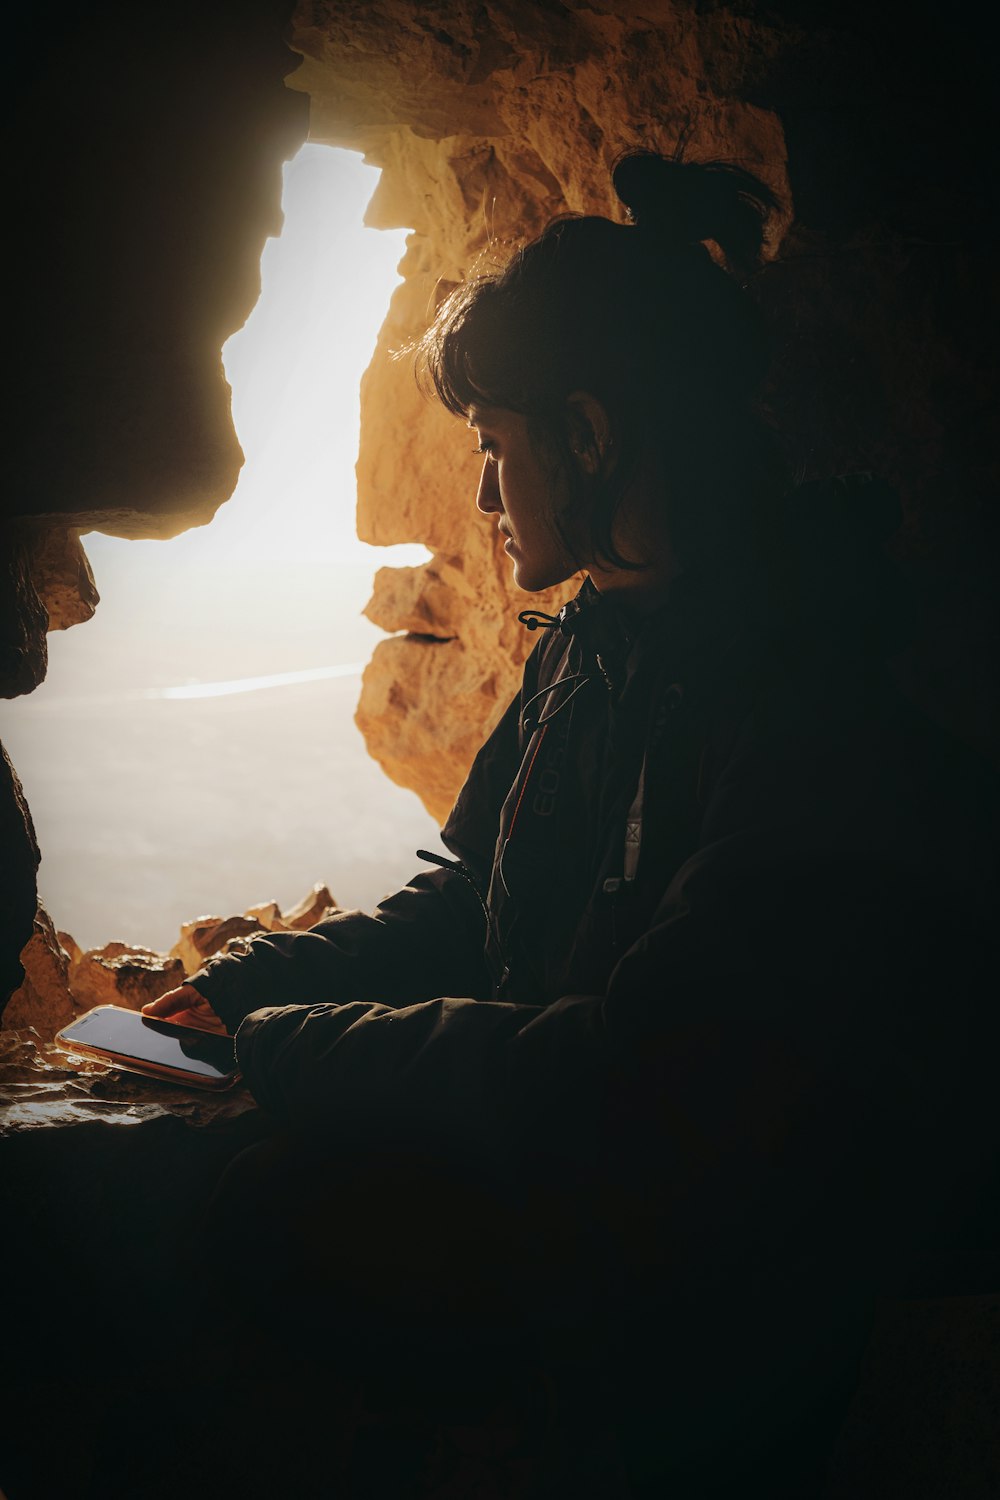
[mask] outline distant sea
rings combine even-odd
[[[318,881],[325,881],[341,905],[368,909],[423,867],[413,853],[418,846],[441,850],[436,827],[415,794],[393,785],[369,756],[353,718],[360,678],[352,675],[201,697],[152,698],[140,692],[82,696],[37,694],[4,706],[1,736],[25,786],[43,854],[39,877],[40,895],[56,924],[86,948],[117,939],[163,951],[175,943],[181,922],[203,914],[229,915],[271,898],[287,911]]]

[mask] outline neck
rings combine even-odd
[[[587,570],[591,581],[601,594],[613,600],[631,613],[644,616],[655,612],[665,604],[673,581],[679,575],[680,569],[671,555],[639,570],[624,569],[610,565],[602,566],[593,563]]]

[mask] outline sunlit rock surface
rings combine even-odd
[[[226,918],[204,916],[182,925],[179,941],[171,950],[172,957],[180,961],[185,975],[192,975],[210,958],[224,951],[230,942],[269,930],[254,917],[237,916]]]
[[[247,1089],[241,1085],[218,1093],[187,1089],[119,1069],[95,1059],[64,1050],[31,1027],[0,1031],[0,1136],[25,1130],[97,1120],[125,1126],[165,1115],[177,1116],[193,1124],[205,1124],[218,1119],[229,1119],[254,1105]]]
[[[274,900],[250,907],[243,915],[227,917],[203,916],[182,925],[179,941],[171,950],[171,955],[182,962],[186,975],[194,974],[209,959],[227,951],[232,944],[248,939],[261,932],[305,930],[340,908],[325,884],[317,883],[297,905],[285,914]]]
[[[79,1008],[84,1010],[100,1004],[117,1004],[135,1010],[184,982],[184,967],[179,959],[137,946],[113,941],[100,948],[85,952],[71,972],[70,983],[74,998]]]
[[[21,986],[12,997],[3,1015],[3,1030],[13,1030],[30,1025],[49,1038],[85,1007],[75,1004],[70,988],[70,972],[82,957],[79,948],[68,937],[65,942],[73,944],[69,951],[63,940],[65,935],[57,933],[47,912],[39,905],[35,918],[32,936],[21,955],[25,976]]]
[[[70,934],[56,931],[47,912],[39,906],[35,918],[33,934],[21,957],[25,972],[24,982],[11,998],[3,1015],[3,1030],[33,1027],[50,1039],[58,1029],[84,1011],[100,1004],[112,1004],[135,1010],[185,981],[185,968],[179,956],[160,954],[150,949],[117,941],[83,952]],[[260,931],[257,923],[243,924]]]
[[[99,601],[99,595],[89,561],[76,530],[41,526],[35,534],[30,561],[32,580],[47,613],[49,630],[64,629],[92,618]]]
[[[276,902],[268,903],[271,913],[270,923],[264,923],[275,930],[305,930],[339,910],[340,906],[324,883],[315,884],[305,896],[286,913],[282,913]]]

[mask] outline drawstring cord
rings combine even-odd
[[[560,631],[564,635],[571,638],[576,635],[581,624],[586,618],[586,608],[579,596],[566,604],[556,616],[537,609],[529,609],[519,612],[517,620],[531,632],[539,629]],[[616,695],[620,687],[615,681],[615,674],[606,658],[607,651],[598,650],[595,643],[591,650],[596,667],[610,694]],[[626,647],[630,645],[631,639],[627,632],[623,632],[623,639]]]
[[[530,632],[540,628],[549,629],[559,628],[561,622],[559,616],[550,615],[540,610],[530,609],[519,612],[518,617],[518,622],[525,626]]]
[[[498,861],[498,873],[506,894],[509,898],[511,894],[504,873],[504,859],[516,826],[523,801],[538,756],[547,733],[547,722],[545,723],[532,752],[530,744],[521,765],[526,765],[516,803]]]
[[[590,680],[590,675],[581,672],[567,675],[536,692],[523,706],[521,724],[525,732],[531,732],[545,725],[566,707],[572,699]],[[578,601],[572,601],[555,616],[536,609],[529,609],[519,612],[517,620],[531,632],[540,628],[550,630],[560,629],[564,634],[572,634],[570,622],[579,612]],[[557,705],[551,712],[543,713],[534,721],[528,716],[527,710],[533,703],[566,684],[575,682],[576,686]]]
[[[570,703],[573,698],[591,679],[587,673],[573,673],[560,678],[538,691],[525,702],[522,714],[522,728],[528,733],[547,724]],[[540,714],[536,721],[528,716],[527,711],[533,703],[559,688],[575,682],[576,686],[549,712]]]

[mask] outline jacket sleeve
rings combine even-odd
[[[362,1002],[394,1007],[452,994],[481,999],[493,992],[485,957],[486,919],[481,894],[488,886],[501,807],[518,768],[521,702],[533,690],[538,650],[526,663],[524,685],[476,757],[465,784],[443,830],[441,839],[465,869],[441,868],[419,874],[370,913],[343,911],[303,932],[270,933],[234,944],[227,953],[209,961],[189,982],[206,998],[232,1033],[249,1013],[267,1006]]]
[[[571,1155],[600,1140],[608,1091],[669,1033],[685,1034],[690,1054],[692,1029],[734,1025],[743,1037],[781,1027],[785,1010],[795,1011],[788,989],[816,988],[817,971],[803,972],[798,961],[808,938],[799,919],[799,942],[781,944],[773,901],[795,897],[795,910],[783,913],[793,924],[821,900],[829,911],[831,871],[810,881],[802,868],[774,868],[768,880],[746,838],[732,845],[705,848],[678,872],[645,934],[620,961],[604,994],[566,996],[545,1008],[458,999],[435,999],[398,1008],[361,1002],[263,1009],[248,1016],[237,1033],[236,1048],[242,1070],[258,1102],[293,1129],[339,1128],[361,1113],[369,1122],[391,1118],[413,1128],[431,1123],[458,1136],[498,1136],[512,1144],[542,1138],[548,1150]]]
[[[403,1005],[449,991],[476,997],[489,992],[483,956],[486,923],[474,890],[458,872],[442,869],[416,875],[407,886],[384,901],[372,913],[341,911],[304,932],[272,933],[235,944],[189,980],[233,1033],[247,1014],[264,1006],[377,1001],[384,1006]]]

